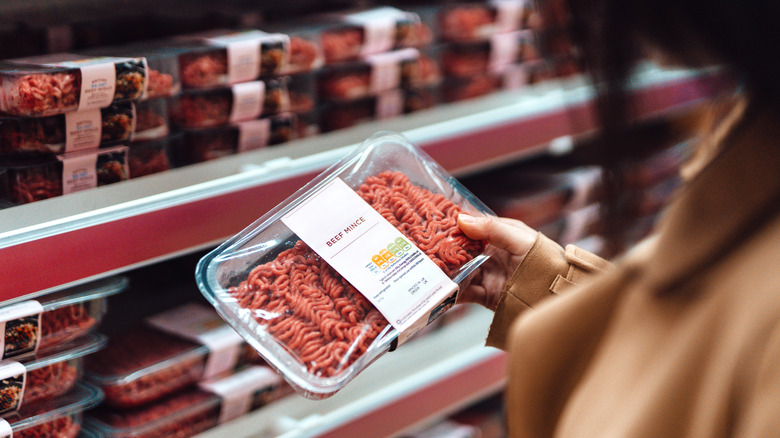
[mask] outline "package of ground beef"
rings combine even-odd
[[[171,122],[180,128],[200,128],[224,125],[233,122],[238,122],[256,119],[262,115],[274,114],[290,110],[290,101],[286,76],[258,81],[251,81],[233,85],[229,87],[200,90],[188,90],[170,101],[169,112]]]
[[[201,381],[210,379],[249,363],[258,363],[257,359],[246,354],[246,345],[240,336],[207,305],[198,303],[188,303],[152,316],[120,333],[111,336],[107,347],[88,358],[85,365],[86,379],[100,387],[104,391],[107,405],[119,408],[136,407],[159,399]]]
[[[26,407],[16,413],[0,419],[0,437],[12,436],[16,438],[75,438],[80,435],[83,413],[101,403],[103,395],[99,389],[86,383],[78,382],[72,389],[62,396]]]
[[[456,300],[459,287],[487,257],[485,242],[468,239],[456,224],[457,214],[492,215],[491,211],[427,155],[398,134],[379,133],[362,144],[260,219],[201,259],[195,273],[201,291],[223,317],[302,395],[312,398],[324,398],[334,394],[383,353],[395,348],[450,308]]]
[[[86,150],[56,155],[47,155],[36,157],[16,157],[3,160],[0,164],[0,200],[10,205],[19,205],[91,189],[129,179],[128,158],[128,147],[119,145],[93,150]]]
[[[211,128],[186,129],[182,131],[183,141],[173,144],[173,156],[177,165],[184,165],[216,159],[222,157],[275,145],[289,141],[297,137],[298,130],[297,124],[298,116],[290,113],[285,113]]]
[[[0,359],[13,358],[17,360],[35,355],[35,353],[89,334],[101,323],[107,308],[107,298],[126,289],[129,281],[126,277],[112,277],[49,293],[41,297],[0,307]]]
[[[19,361],[7,360],[0,363],[0,416],[17,411],[21,408],[32,405],[61,396],[72,389],[83,373],[83,357],[99,350],[106,345],[106,337],[96,333],[76,340],[40,351],[37,357],[31,359]]]
[[[0,117],[0,156],[44,155],[59,154],[111,145],[130,140],[136,125],[136,113],[131,102],[110,105],[106,108],[73,112],[69,113],[44,117]]]
[[[270,368],[262,366],[250,366],[234,373],[201,383],[198,387],[191,387],[145,405],[128,409],[115,409],[106,405],[90,412],[85,422],[85,427],[99,436],[107,438],[159,438],[192,436],[266,405],[289,393],[283,379]]]
[[[70,54],[57,54],[38,57],[22,58],[0,62],[0,111],[17,116],[46,116],[76,111],[104,108],[115,102],[139,99],[144,93],[147,86],[147,70],[145,58],[94,57]]]

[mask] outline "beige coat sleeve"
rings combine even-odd
[[[515,318],[523,311],[550,296],[562,293],[569,289],[594,273],[608,269],[612,266],[608,261],[572,245],[568,245],[565,249],[539,232],[536,241],[504,287],[486,341],[487,345],[504,349],[508,329]]]

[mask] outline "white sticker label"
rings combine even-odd
[[[102,115],[98,108],[93,110],[78,111],[65,114],[66,138],[65,152],[69,152],[95,148],[100,145],[102,132]]]
[[[73,156],[69,155],[57,157],[62,161],[62,182],[63,194],[73,193],[97,187],[97,178],[96,165],[98,156],[96,152],[91,154],[81,154]]]
[[[376,93],[397,88],[401,85],[401,66],[403,62],[413,60],[419,58],[419,51],[411,48],[379,54],[367,56],[366,60],[372,67],[370,82],[370,89],[372,93]]]
[[[256,81],[238,84],[232,86],[233,99],[230,117],[231,122],[245,121],[255,119],[261,115],[263,108],[265,93],[265,83],[261,81]]]
[[[525,0],[495,0],[490,3],[496,8],[496,23],[498,32],[508,32],[518,30],[521,24],[525,4]]]
[[[0,359],[35,353],[38,347],[40,338],[40,314],[44,311],[39,301],[31,300],[0,308],[0,353]]]
[[[237,41],[227,45],[228,77],[228,82],[232,84],[254,80],[258,78],[260,74],[261,59],[260,56],[260,41],[256,39],[254,40]]]
[[[239,123],[236,125],[239,130],[238,148],[238,152],[243,152],[264,147],[268,145],[270,137],[270,119],[265,118]]]
[[[80,67],[82,80],[81,93],[79,104],[79,110],[85,110],[105,107],[111,104],[114,98],[116,82],[116,69],[113,62],[109,63],[102,63]]]
[[[360,53],[362,55],[385,52],[393,48],[395,42],[396,28],[398,21],[404,19],[409,15],[398,9],[390,7],[382,7],[367,11],[351,14],[346,16],[346,21],[352,23],[362,26],[364,30],[364,38]]]
[[[26,368],[20,363],[12,361],[0,363],[0,415],[18,410],[22,402],[25,388],[26,378]]]
[[[13,437],[13,433],[12,429],[10,425],[6,420],[2,419],[0,419],[0,438],[11,438]]]
[[[147,323],[160,330],[198,342],[206,346],[210,352],[206,362],[203,379],[207,379],[232,369],[236,366],[244,340],[228,325],[211,309],[196,303],[189,303],[151,317],[147,318]]]
[[[509,66],[517,61],[518,55],[520,48],[520,33],[511,32],[510,33],[496,34],[491,37],[488,69],[492,73],[501,73],[506,70]]]
[[[275,391],[282,383],[282,378],[268,367],[260,366],[252,366],[230,376],[216,380],[203,382],[199,385],[201,389],[219,395],[222,399],[220,410],[219,422],[222,423],[238,417],[253,409],[263,405],[269,393]]]
[[[403,93],[399,90],[392,90],[380,94],[376,97],[375,118],[378,119],[385,119],[394,117],[403,113],[404,101]]]
[[[427,324],[431,311],[457,291],[457,285],[427,256],[340,179],[336,178],[280,219],[286,225],[369,300],[397,330],[403,333],[415,331]]]

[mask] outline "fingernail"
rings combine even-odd
[[[467,214],[462,213],[458,215],[458,222],[471,225],[476,223],[476,218]]]

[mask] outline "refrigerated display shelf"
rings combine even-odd
[[[241,230],[377,130],[391,130],[403,133],[456,176],[547,150],[552,141],[556,148],[571,142],[553,140],[591,133],[596,126],[593,114],[593,90],[581,76],[510,91],[290,142],[282,145],[240,154],[65,196],[0,210],[0,285],[0,301],[8,302],[47,293],[57,288],[107,276],[211,246]],[[637,74],[633,87],[638,117],[646,117],[695,104],[708,96],[719,83],[720,74],[712,71],[663,71],[649,65]]]
[[[215,438],[229,436],[233,438],[265,438],[338,437],[385,438],[420,429],[477,401],[502,390],[505,379],[505,353],[483,345],[492,314],[482,307],[470,307],[464,317],[420,338],[415,339],[379,359],[332,398],[316,401],[293,395],[206,432],[199,434],[197,438]]]

